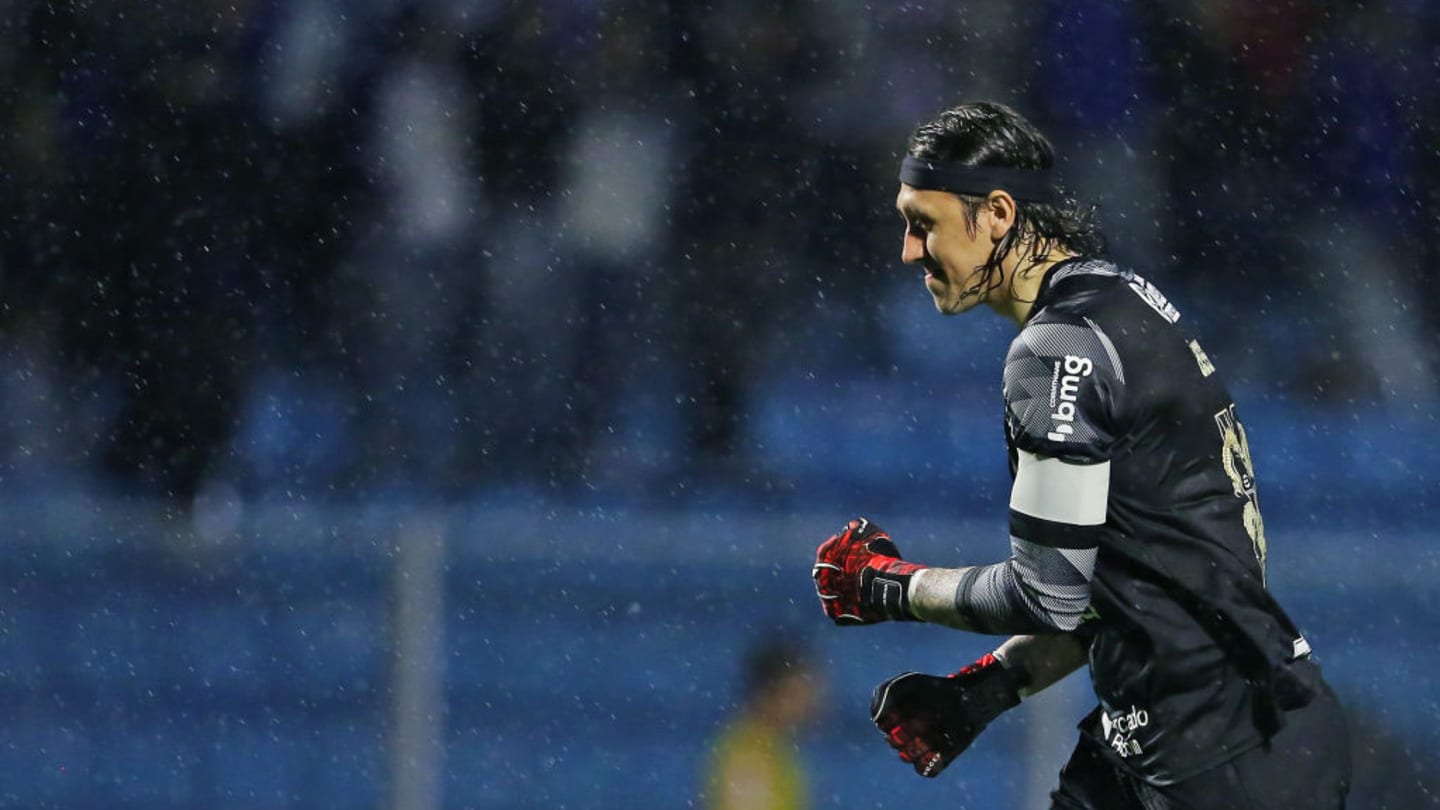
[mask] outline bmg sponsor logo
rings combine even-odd
[[[1050,398],[1052,426],[1047,435],[1048,439],[1059,442],[1066,441],[1074,432],[1074,424],[1077,413],[1076,405],[1082,380],[1093,373],[1093,362],[1087,357],[1072,355],[1067,355],[1062,359],[1055,362],[1051,385]]]

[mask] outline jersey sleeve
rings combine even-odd
[[[1071,319],[1029,323],[1014,340],[1007,355],[1004,373],[1004,392],[1007,428],[1015,448],[1046,458],[1057,458],[1074,463],[1096,463],[1108,460],[1116,438],[1124,390],[1124,370],[1111,338],[1091,319],[1080,317]]]

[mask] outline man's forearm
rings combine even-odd
[[[964,630],[997,634],[1068,632],[1074,630],[1090,601],[1089,584],[1096,558],[1096,549],[1055,548],[1011,537],[1012,559],[992,565],[954,569],[928,568],[916,573],[910,582],[907,593],[910,613],[920,620]]]
[[[1023,698],[1044,690],[1086,664],[1088,659],[1087,646],[1073,634],[1052,634],[1048,635],[1019,635],[1011,637],[993,653],[1023,684],[1020,691]]]
[[[956,592],[970,568],[938,568],[932,567],[919,572],[912,578],[908,596],[910,611],[916,618],[922,621],[968,631],[976,630],[957,609]]]

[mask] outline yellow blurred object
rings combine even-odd
[[[706,807],[710,810],[802,810],[808,807],[806,783],[794,741],[788,732],[746,714],[730,724],[719,737],[709,759],[706,783]]]

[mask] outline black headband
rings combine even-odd
[[[1018,200],[1034,202],[1053,202],[1057,196],[1049,170],[1037,170],[994,167],[974,167],[907,156],[902,161],[899,176],[900,181],[917,189],[983,196],[996,189],[1002,189]]]

